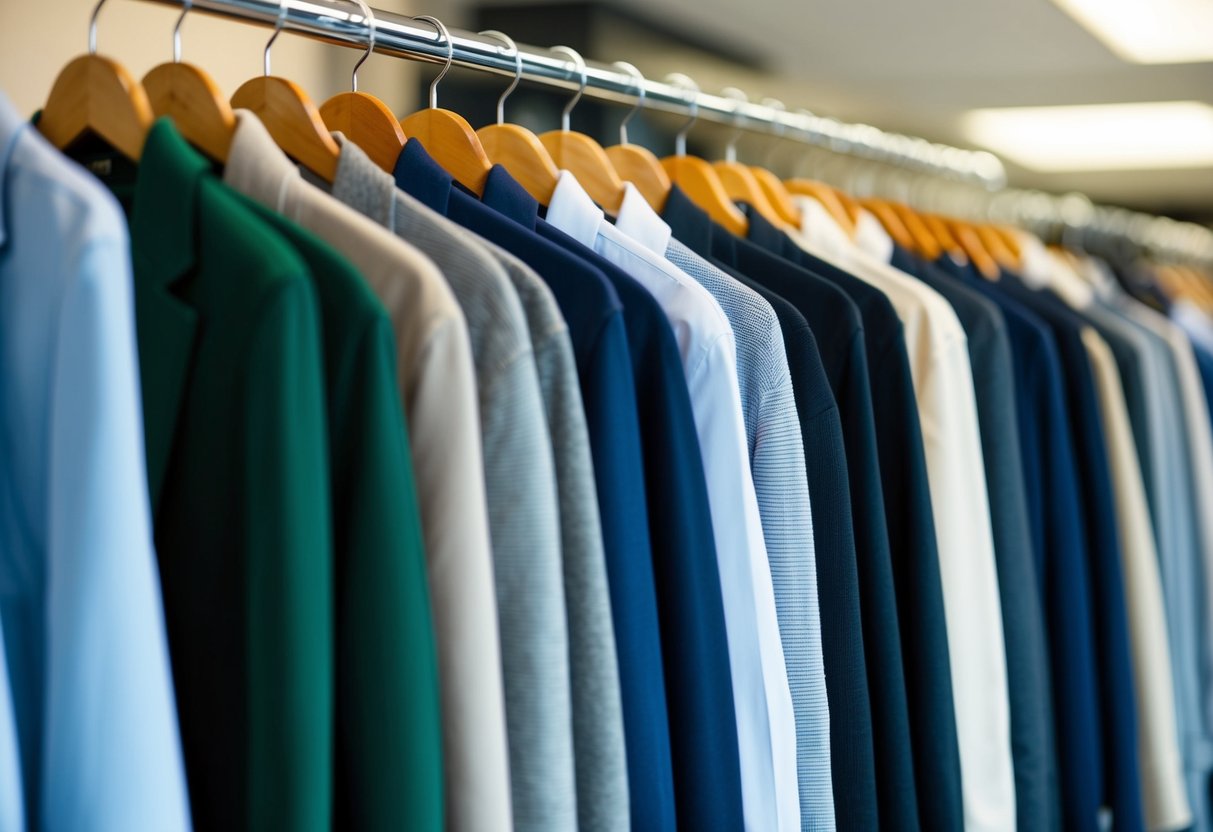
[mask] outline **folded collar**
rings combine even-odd
[[[578,182],[573,174],[566,170],[560,170],[558,181],[548,206],[547,221],[576,240],[589,248],[593,248],[601,225],[605,216]]]
[[[664,256],[672,234],[671,227],[654,211],[635,186],[628,181],[625,185],[625,195],[615,224],[617,229],[658,255]]]

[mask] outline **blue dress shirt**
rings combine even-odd
[[[0,447],[0,617],[20,772],[0,771],[0,796],[7,798],[18,778],[23,788],[23,813],[31,829],[189,830],[190,816],[151,521],[145,460],[128,231],[119,206],[102,185],[57,152],[0,97]],[[0,766],[13,759],[12,747],[0,751]],[[22,813],[22,807],[9,805],[0,816]]]

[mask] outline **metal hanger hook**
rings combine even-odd
[[[691,127],[698,121],[699,102],[698,98],[700,91],[698,84],[688,75],[681,73],[671,73],[664,78],[665,82],[690,92],[687,103],[691,113],[690,118],[683,126],[676,135],[675,148],[675,156],[686,156],[686,139]]]
[[[99,0],[91,13],[88,34],[88,48],[89,54],[95,55],[97,50],[96,46],[97,38],[98,17],[102,8],[105,4],[106,0]]]
[[[638,100],[636,104],[625,116],[620,125],[620,145],[628,145],[627,125],[644,107],[646,94],[645,83],[645,78],[635,66],[625,61],[615,61],[612,66],[622,69],[630,74],[636,83]]]
[[[183,9],[175,24],[172,35],[173,57],[173,63],[181,63],[181,29],[186,16],[191,9],[193,4],[192,0],[183,0]]]
[[[551,48],[552,52],[558,52],[567,56],[573,61],[576,70],[580,77],[580,85],[577,93],[564,107],[561,118],[561,131],[566,132],[570,131],[571,113],[573,109],[580,100],[587,86],[588,81],[586,64],[580,53],[568,46],[559,45]]]
[[[497,125],[504,125],[504,105],[506,100],[518,86],[522,78],[522,58],[519,48],[513,38],[499,30],[486,30],[478,33],[483,36],[495,37],[503,42],[512,52],[515,62],[515,75],[511,83],[498,99],[496,107]]]
[[[726,87],[721,91],[721,95],[736,102],[732,111],[733,131],[726,147],[725,158],[727,162],[733,163],[737,162],[736,145],[742,133],[742,115],[740,111],[741,105],[748,102],[748,95],[737,87]]]
[[[438,35],[447,45],[447,59],[443,68],[430,84],[429,91],[429,109],[437,109],[437,93],[438,85],[453,65],[454,45],[447,27],[435,17],[428,15],[418,15],[414,19],[428,22],[435,27]]]
[[[265,47],[263,55],[263,72],[266,77],[271,76],[271,67],[270,54],[272,46],[283,29],[289,9],[288,0],[280,0],[279,7],[279,12],[276,21],[274,31]]]
[[[358,72],[361,67],[371,55],[375,47],[377,34],[373,10],[365,0],[356,0],[362,11],[363,21],[367,25],[368,44],[367,49],[355,65],[352,71],[351,82],[352,91],[357,92],[358,88]]]

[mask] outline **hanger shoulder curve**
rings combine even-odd
[[[754,175],[746,166],[736,162],[718,161],[713,166],[728,196],[734,201],[748,204],[766,220],[780,229],[787,230],[790,226],[779,215],[766,196]]]
[[[170,117],[184,138],[216,161],[225,163],[236,126],[236,119],[228,102],[210,76],[198,67],[186,63],[175,62],[158,65],[148,72],[142,82],[156,117]]]
[[[464,118],[453,111],[431,107],[411,114],[400,121],[400,125],[406,135],[417,139],[431,156],[458,181],[478,195],[482,195],[492,163],[486,154],[475,132]]]
[[[748,218],[733,203],[711,164],[697,157],[682,155],[664,157],[661,163],[673,183],[679,186],[695,204],[710,215],[712,219],[733,234],[743,236],[747,235],[749,226]]]
[[[366,93],[354,91],[339,93],[324,102],[319,111],[322,121],[329,130],[342,132],[346,137],[366,153],[381,169],[390,172],[394,167],[405,142],[405,134],[392,111],[379,99]]]
[[[937,255],[932,256],[930,252],[923,249],[919,239],[911,232],[907,225],[889,203],[875,198],[869,198],[857,202],[861,207],[869,211],[878,220],[895,243],[903,248],[917,253],[933,261]]]
[[[570,171],[594,201],[608,214],[617,215],[622,206],[622,202],[625,191],[623,181],[616,172],[605,151],[596,141],[587,135],[569,130],[552,130],[539,135],[539,140],[548,151],[558,168]]]
[[[92,53],[75,58],[65,66],[56,79],[38,123],[38,129],[56,148],[65,149],[87,132],[92,131],[133,161],[139,158],[147,133],[155,118],[148,96],[142,85],[121,65],[109,58]]]
[[[250,110],[258,116],[280,148],[290,156],[330,183],[335,178],[340,149],[330,134],[314,105],[299,86],[289,80],[274,76],[261,76],[245,82],[231,98],[233,108]]]
[[[750,170],[770,203],[777,213],[788,225],[799,228],[801,224],[800,211],[793,202],[789,193],[781,180],[770,171],[760,166],[750,166]]]
[[[620,144],[606,148],[605,153],[621,179],[633,184],[653,209],[659,212],[663,210],[672,184],[669,175],[654,154],[645,147],[629,144]]]
[[[821,204],[835,221],[843,228],[852,240],[857,236],[857,224],[837,191],[821,182],[800,178],[788,179],[784,184],[789,193],[809,197]]]
[[[550,202],[559,177],[559,171],[549,152],[534,133],[522,126],[511,124],[492,124],[477,130],[477,135],[491,163],[502,165],[534,199],[545,205]]]

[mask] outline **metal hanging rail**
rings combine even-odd
[[[842,153],[997,190],[1006,185],[1006,173],[999,159],[989,152],[965,150],[884,131],[868,125],[848,124],[802,112],[788,112],[774,107],[691,90],[668,82],[644,81],[644,107],[679,114],[695,114],[700,119],[799,141]],[[370,40],[367,20],[356,2],[346,0],[193,0],[191,10],[273,27],[281,17],[285,30],[335,44],[364,48]],[[430,23],[395,13],[372,10],[375,52],[431,63],[446,63],[448,47]],[[453,65],[513,77],[516,69],[514,54],[504,49],[500,41],[452,28]],[[580,87],[580,75],[567,58],[540,48],[521,46],[522,78],[573,91]],[[636,79],[610,65],[587,62],[585,96],[633,105],[639,97]],[[189,0],[148,0],[181,8]]]

